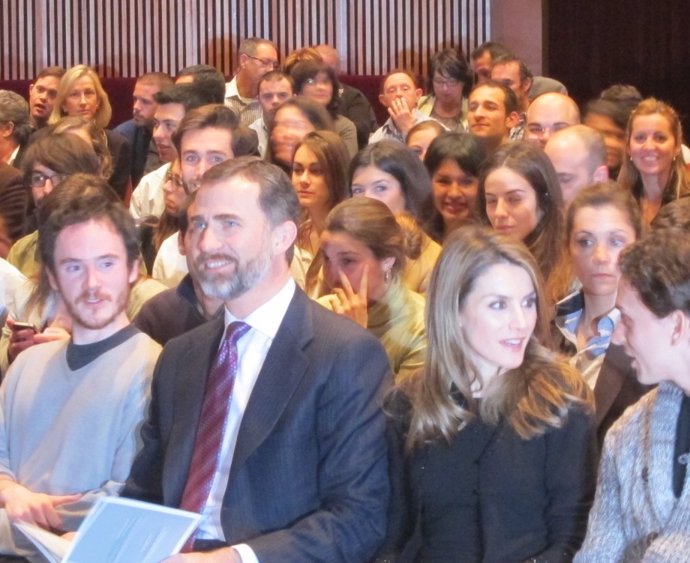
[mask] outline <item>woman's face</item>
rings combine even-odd
[[[309,99],[325,107],[329,104],[333,96],[333,85],[328,75],[324,72],[320,72],[313,78],[307,79],[302,88],[302,94]]]
[[[472,291],[468,294],[460,314],[460,326],[467,344],[467,353],[486,383],[488,379],[506,370],[519,367],[523,363],[525,350],[529,340],[535,329],[537,318],[537,298],[535,288],[527,271],[520,266],[509,263],[498,263],[489,267],[476,279]]]
[[[327,213],[330,206],[330,193],[325,178],[324,171],[316,156],[313,151],[302,144],[297,150],[294,157],[292,169],[292,183],[296,191],[301,206],[308,210],[318,211],[322,213]]]
[[[176,216],[183,210],[188,196],[184,188],[184,184],[181,173],[180,161],[175,158],[166,176],[163,186],[165,207],[166,213]]]
[[[410,135],[406,142],[407,146],[423,161],[427,151],[430,145],[439,134],[439,133],[435,127],[424,127]]]
[[[618,264],[618,256],[624,248],[635,241],[635,232],[626,213],[611,204],[598,207],[585,206],[577,210],[574,216],[572,230],[569,237],[569,249],[575,274],[582,284],[585,294],[603,296],[616,294],[620,275]]]
[[[100,102],[93,80],[88,76],[82,76],[73,82],[72,86],[69,90],[62,104],[62,111],[69,116],[79,116],[90,120],[93,119],[99,107]]]
[[[525,178],[513,170],[506,167],[500,167],[490,172],[487,176],[485,182],[486,213],[493,228],[502,233],[520,241],[524,240],[536,227],[543,215],[543,211],[539,207],[536,192]]]
[[[306,134],[315,130],[312,124],[302,112],[301,110],[294,106],[286,106],[277,110],[274,119],[274,125],[271,134],[270,139],[273,155],[276,160],[284,165],[291,166],[295,151],[297,146],[302,140]]]
[[[353,176],[351,190],[353,197],[364,196],[379,200],[386,204],[393,214],[404,212],[406,208],[405,194],[399,181],[392,175],[380,169],[373,165],[369,165],[355,169]]]
[[[371,303],[380,300],[385,293],[387,286],[385,279],[386,271],[390,271],[394,262],[394,258],[377,259],[370,248],[347,233],[343,232],[332,232],[327,230],[322,233],[320,241],[320,247],[324,257],[323,273],[327,289],[331,291],[337,287],[341,287],[340,271],[346,276],[355,292],[359,292],[365,266],[368,266],[367,287],[368,301]]]
[[[680,145],[675,138],[668,119],[662,114],[656,113],[648,115],[642,115],[634,118],[628,143],[628,151],[633,163],[643,177],[669,173],[673,164],[674,159],[680,151]]]
[[[442,217],[447,231],[451,230],[470,220],[472,211],[474,207],[478,188],[478,178],[463,171],[454,159],[444,159],[432,176],[432,188],[435,207]]]
[[[443,75],[439,72],[435,72],[433,78],[433,89],[435,97],[441,102],[447,104],[455,103],[459,105],[462,97],[464,84],[460,81]]]

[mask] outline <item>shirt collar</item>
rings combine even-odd
[[[275,337],[294,295],[297,286],[291,276],[284,286],[271,298],[249,314],[247,317],[241,320],[271,339]],[[226,327],[231,323],[240,320],[233,316],[226,306],[225,311],[225,323]]]

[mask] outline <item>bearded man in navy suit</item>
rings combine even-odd
[[[135,462],[124,495],[176,507],[185,507],[195,468],[197,431],[206,408],[207,382],[226,327],[236,323],[249,325],[236,344],[237,368],[213,478],[200,511],[203,516],[190,553],[178,554],[167,561],[294,562],[316,561],[348,563],[371,560],[384,536],[389,489],[381,396],[389,382],[389,365],[378,340],[349,320],[334,315],[306,297],[291,278],[289,266],[297,230],[299,204],[288,176],[276,167],[252,157],[221,163],[206,172],[186,214],[194,266],[203,291],[225,301],[225,318],[216,319],[167,343],[155,371],[150,415],[142,431],[144,446]]]

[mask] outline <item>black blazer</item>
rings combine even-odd
[[[390,380],[390,370],[385,353],[376,338],[347,319],[341,318],[313,302],[297,289],[256,381],[240,427],[221,514],[223,528],[228,544],[248,543],[262,563],[297,561],[359,562],[372,558],[384,536],[389,490],[384,416],[380,407],[381,395]],[[155,369],[150,414],[142,430],[144,447],[136,459],[123,495],[179,507],[189,468],[206,379],[222,335],[224,321],[221,317],[167,343]]]

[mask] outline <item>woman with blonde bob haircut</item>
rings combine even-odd
[[[112,108],[107,94],[102,85],[98,74],[87,65],[79,64],[68,69],[61,79],[52,112],[49,118],[49,124],[56,124],[64,116],[71,116],[80,115],[94,121],[98,127],[105,129],[109,125],[112,115]]]
[[[391,472],[393,499],[386,555],[400,555],[399,561],[569,561],[582,541],[595,484],[596,451],[591,393],[577,371],[542,345],[548,329],[540,273],[534,259],[523,244],[481,227],[468,225],[451,233],[433,273],[429,290],[426,317],[428,345],[425,367],[411,382],[392,393],[387,408],[391,418]]]

